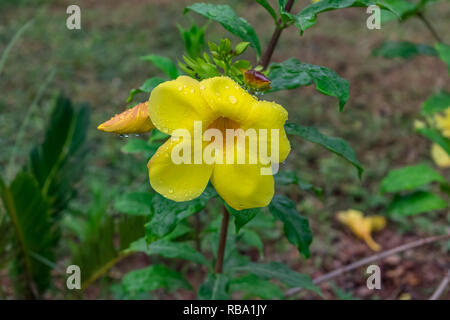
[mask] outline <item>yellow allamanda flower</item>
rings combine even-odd
[[[218,129],[225,138],[227,129],[253,129],[257,131],[275,129],[279,131],[277,162],[285,161],[290,151],[290,145],[283,127],[289,114],[283,107],[273,102],[258,100],[228,77],[217,77],[206,79],[200,82],[187,76],[180,76],[175,80],[164,82],[153,89],[148,102],[148,110],[151,123],[159,130],[171,136],[157,151],[148,162],[149,181],[153,189],[165,197],[175,201],[187,201],[201,195],[210,180],[218,193],[231,207],[238,210],[268,206],[274,194],[274,180],[272,175],[261,175],[261,168],[270,169],[270,164],[264,164],[260,156],[256,155],[257,160],[254,164],[247,159],[255,156],[247,144],[243,147],[236,143],[231,151],[224,144],[218,145],[216,159],[224,159],[229,155],[235,158],[242,157],[246,159],[245,163],[230,163],[223,161],[197,163],[194,158],[195,152],[194,148],[195,142],[179,135],[179,128],[195,135],[195,122],[201,121],[203,131],[207,129]],[[133,132],[148,131],[150,125],[141,118],[132,119],[118,116],[99,126],[100,130],[125,134],[127,124],[133,125]],[[171,155],[177,150],[187,151],[193,160],[189,163],[174,163]],[[273,141],[269,138],[265,139],[258,138],[259,147],[263,143],[270,152]],[[114,123],[121,131],[105,130],[105,126],[111,128],[115,118],[119,119]],[[204,152],[209,147],[204,142],[200,147]],[[136,112],[137,116],[144,114]]]
[[[375,251],[379,251],[381,249],[379,245],[372,239],[371,232],[380,230],[384,228],[386,224],[386,219],[382,216],[376,215],[368,217],[364,217],[363,213],[360,211],[351,209],[346,211],[341,211],[337,213],[337,219],[342,223],[351,229],[356,236],[361,239],[365,241],[370,248]]]
[[[431,155],[436,165],[442,168],[446,168],[450,167],[450,157],[446,151],[440,146],[437,144],[433,144],[431,150]]]
[[[442,135],[448,138],[450,138],[450,108],[449,108],[444,111],[444,115],[440,115],[440,114],[435,115],[435,119],[437,128],[442,132]]]

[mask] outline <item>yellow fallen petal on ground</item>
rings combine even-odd
[[[450,157],[447,153],[442,147],[437,144],[433,144],[431,150],[431,155],[433,159],[437,166],[444,168],[446,168],[450,167]]]
[[[355,235],[359,238],[365,241],[370,248],[375,251],[378,251],[382,248],[372,239],[371,232],[380,230],[384,228],[386,224],[386,221],[384,217],[375,215],[376,216],[365,217],[361,211],[351,209],[346,211],[341,211],[337,213],[337,219],[343,224],[350,228]]]
[[[154,127],[150,119],[149,115],[147,102],[145,103],[140,103],[134,107],[114,116],[114,117],[98,126],[98,130],[106,132],[121,134],[135,134],[140,133],[147,132],[151,131]]]

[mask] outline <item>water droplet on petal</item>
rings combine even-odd
[[[169,189],[168,192],[171,194],[173,194],[174,190],[173,192],[173,189]]]
[[[234,96],[229,96],[229,99],[230,103],[235,104],[237,103],[237,98]]]
[[[178,91],[182,91],[183,89],[182,85],[181,87],[180,85],[178,88]]]

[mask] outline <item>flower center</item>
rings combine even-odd
[[[208,129],[212,129],[212,128],[220,130],[225,137],[226,131],[226,129],[231,129],[236,130],[234,129],[239,129],[240,127],[239,123],[230,119],[223,117],[219,117],[211,123]]]

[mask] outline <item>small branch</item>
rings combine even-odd
[[[220,234],[219,244],[218,249],[217,258],[214,270],[215,273],[222,273],[223,269],[224,257],[225,252],[227,235],[229,220],[229,214],[225,206],[223,206],[223,215]]]
[[[263,67],[263,70],[267,69],[271,60],[274,51],[282,32],[285,28],[286,27],[282,25],[282,20],[279,20],[273,34],[268,46],[260,62],[260,63]],[[289,0],[285,7],[285,11],[289,13],[292,8],[294,3],[294,0]]]
[[[422,21],[431,33],[437,42],[442,42],[442,39],[432,25],[425,17],[423,14],[424,13],[419,12],[418,14],[417,12],[417,17]]]
[[[447,274],[441,282],[433,294],[429,299],[430,300],[437,300],[444,292],[450,281],[450,270],[448,270]]]
[[[319,284],[330,280],[344,273],[355,269],[378,260],[383,259],[389,256],[408,250],[424,245],[428,244],[442,240],[450,239],[450,233],[445,235],[435,236],[421,239],[399,246],[395,248],[384,251],[357,261],[346,266],[344,266],[314,279],[314,284]],[[286,296],[291,296],[295,294],[301,290],[301,288],[292,288],[285,293]]]

